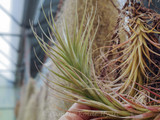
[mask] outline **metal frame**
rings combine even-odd
[[[10,17],[17,25],[22,26],[15,17],[8,12],[5,8],[2,8],[4,7],[0,5],[0,9]]]
[[[2,39],[15,50],[17,53],[18,55],[19,50],[12,45],[4,36],[1,36]]]
[[[9,79],[4,76],[5,75],[0,74],[1,77],[9,82],[14,84],[16,82],[11,82],[13,81]]]
[[[0,36],[18,36],[18,37],[23,35],[11,33],[0,33]]]
[[[13,58],[11,58],[3,52],[1,50],[0,53],[12,63],[16,66],[18,64],[16,63],[11,60]]]

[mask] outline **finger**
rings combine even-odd
[[[69,109],[67,113],[62,116],[59,120],[88,120],[90,117],[81,113],[77,112],[74,113],[74,111],[77,111],[79,109],[86,109],[90,110],[91,108],[85,105],[80,104],[76,103],[74,103],[70,109]]]
[[[70,113],[68,112],[64,114],[59,120],[85,120],[82,118],[78,115],[74,113]]]
[[[82,104],[74,103],[70,109],[68,110],[72,112],[73,112],[78,110],[81,109],[89,110],[92,109],[88,106]],[[90,117],[86,115],[79,112],[75,113],[77,112],[74,113],[76,114],[82,118],[84,120],[88,120]]]

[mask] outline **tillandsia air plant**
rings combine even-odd
[[[66,86],[62,83],[58,83],[47,79],[47,81],[63,88],[62,90],[56,89],[50,84],[47,84],[54,90],[62,94],[62,96],[54,95],[66,100],[90,106],[97,109],[91,110],[85,110],[69,111],[72,112],[77,112],[96,116],[95,120],[102,119],[134,119],[139,120],[143,119],[156,120],[160,120],[160,102],[159,98],[160,96],[159,92],[160,78],[160,44],[158,43],[160,31],[160,15],[149,8],[144,7],[142,3],[140,3],[135,0],[128,0],[124,6],[120,11],[120,16],[117,21],[117,25],[111,41],[110,46],[103,46],[97,50],[101,50],[100,54],[96,59],[91,57],[95,50],[92,50],[92,46],[96,33],[91,37],[91,32],[95,16],[95,8],[89,15],[86,13],[87,3],[85,9],[81,24],[78,24],[78,15],[76,15],[74,26],[74,32],[69,34],[69,29],[64,19],[62,33],[58,32],[52,13],[49,18],[44,14],[51,31],[50,31],[48,36],[43,32],[44,35],[55,45],[56,49],[49,45],[40,37],[36,33],[32,27],[33,32],[44,52],[48,55],[59,70],[60,74],[48,68],[52,73],[60,79],[74,85],[76,87],[70,87]],[[122,38],[121,33],[126,33]],[[73,37],[69,36],[73,33]]]

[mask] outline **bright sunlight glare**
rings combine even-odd
[[[10,47],[5,41],[3,38],[3,36],[0,36],[0,70],[3,71],[8,70],[8,68],[9,68],[11,64],[10,59],[9,61],[7,57],[10,56]],[[11,20],[9,16],[8,15],[7,16],[5,12],[0,9],[0,33],[3,34],[3,33],[6,34],[6,33],[9,34],[10,32]],[[4,9],[10,13],[11,11],[11,0],[0,0],[0,4]],[[2,76],[6,76],[8,77],[10,76],[9,73],[3,72],[1,73],[0,73]],[[3,83],[3,81],[1,81],[1,86]]]

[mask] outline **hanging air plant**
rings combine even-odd
[[[156,86],[160,76],[159,70],[160,68],[160,44],[158,43],[159,35],[160,33],[158,27],[159,27],[159,23],[160,15],[155,12],[142,6],[141,5],[140,3],[132,2],[127,2],[124,7],[120,16],[118,23],[118,27],[116,27],[116,32],[113,36],[113,41],[111,45],[110,50],[102,56],[96,61],[98,61],[101,59],[105,59],[104,63],[103,63],[101,72],[100,76],[103,81],[107,80],[107,84],[111,77],[113,80],[109,86],[113,88],[120,93],[123,93],[131,96],[135,96],[142,88],[140,85],[146,86],[150,85],[152,86]],[[120,35],[123,31],[124,32],[126,37],[124,41],[120,37]],[[104,72],[105,70],[105,74],[104,76]]]
[[[66,86],[64,84],[55,82],[51,80],[47,81],[66,89],[64,90],[54,89],[50,83],[49,86],[56,91],[62,94],[61,96],[56,94],[54,95],[63,99],[87,105],[95,108],[98,110],[83,110],[71,111],[74,112],[80,112],[84,114],[96,114],[97,119],[151,119],[158,120],[160,119],[159,92],[158,85],[159,87],[160,72],[159,74],[160,66],[160,45],[158,42],[160,32],[159,31],[159,21],[160,19],[159,14],[145,7],[140,3],[131,0],[126,2],[120,14],[114,36],[113,37],[111,46],[106,46],[99,48],[101,53],[97,59],[93,59],[92,56],[94,50],[92,50],[92,45],[96,32],[92,37],[91,34],[96,10],[94,8],[86,20],[86,5],[81,23],[82,24],[78,24],[78,17],[75,18],[73,37],[70,37],[70,33],[68,31],[67,23],[63,22],[63,26],[62,33],[59,33],[52,15],[52,13],[49,19],[45,16],[51,30],[50,36],[48,36],[43,32],[44,35],[54,44],[57,49],[55,49],[44,42],[42,38],[38,36],[32,27],[33,32],[41,47],[44,51],[57,67],[61,73],[49,70],[60,79],[68,82],[76,86],[73,88]],[[88,21],[86,23],[84,26],[84,21]],[[121,33],[125,34],[122,37]],[[51,37],[53,33],[54,37]]]

